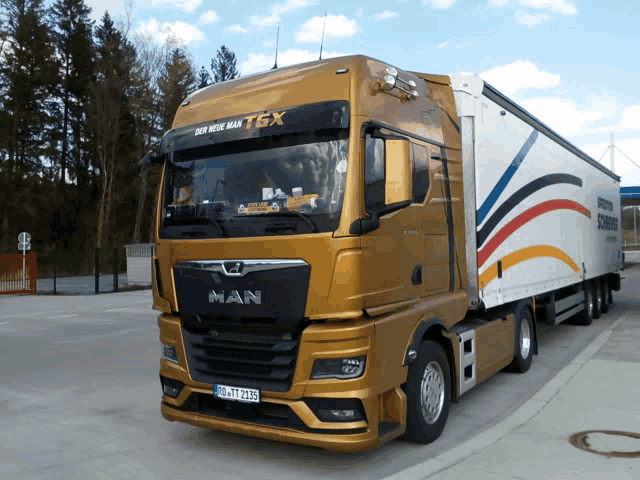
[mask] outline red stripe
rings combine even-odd
[[[580,204],[571,200],[550,200],[532,207],[519,215],[509,222],[494,235],[478,253],[478,267],[481,267],[494,251],[513,233],[522,226],[537,217],[545,213],[556,210],[564,209],[573,210],[583,214],[591,219],[591,212]]]

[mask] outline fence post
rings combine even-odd
[[[57,294],[56,286],[57,272],[57,240],[54,249],[54,268],[53,287],[53,291],[54,295]]]
[[[116,247],[114,247],[113,250],[113,276],[114,292],[118,292],[118,252]]]
[[[95,294],[99,294],[99,277],[100,255],[100,248],[96,247],[95,252]]]

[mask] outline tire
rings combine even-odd
[[[584,289],[584,308],[582,312],[581,312],[573,318],[572,323],[576,325],[588,326],[592,324],[594,316],[595,304],[593,290],[588,282]]]
[[[603,302],[602,295],[602,291],[599,280],[594,280],[591,286],[594,296],[594,309],[593,318],[596,319],[600,318],[602,311]]]
[[[444,429],[448,417],[451,398],[451,379],[448,358],[442,346],[434,341],[424,341],[419,345],[417,359],[410,365],[406,384],[407,406],[407,423],[406,438],[411,441],[423,444],[431,443],[439,437]]]
[[[609,312],[610,302],[610,290],[608,286],[608,282],[606,278],[603,278],[600,284],[601,286],[602,304],[602,308],[601,310],[603,314]]]
[[[512,363],[508,366],[508,370],[523,373],[527,372],[530,368],[533,359],[534,341],[535,343],[533,320],[530,310],[525,306],[516,311],[516,335],[515,354]]]

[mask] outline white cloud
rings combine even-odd
[[[447,41],[445,41],[441,43],[437,46],[437,49],[443,49],[447,47],[449,42]]]
[[[560,85],[560,76],[555,74],[539,70],[538,67],[529,61],[519,60],[511,64],[499,66],[479,74],[481,78],[493,86],[506,95],[510,96],[520,90],[531,88],[546,88]]]
[[[623,113],[621,125],[622,129],[636,129],[640,130],[640,105],[633,105],[626,108]]]
[[[275,60],[275,54],[257,54],[249,53],[248,58],[240,64],[240,70],[243,75],[269,70],[274,66]],[[319,60],[319,52],[299,49],[289,49],[289,50],[278,53],[278,67],[283,67],[311,61]],[[323,59],[347,55],[346,53],[330,52],[323,52]]]
[[[566,0],[489,0],[489,7],[499,7],[504,6],[510,3],[515,4],[519,4],[520,6],[527,7],[537,10],[545,10],[556,13],[566,15],[573,15],[577,14],[577,8],[575,4],[567,2]]]
[[[88,0],[86,4],[92,8],[91,18],[97,20],[101,19],[105,12],[105,11],[109,11],[109,13],[112,18],[116,15],[125,14],[124,4],[124,0]]]
[[[523,6],[529,7],[540,10],[546,9],[564,15],[574,15],[577,13],[577,9],[575,5],[564,0],[518,0],[518,3]]]
[[[606,95],[586,97],[584,104],[580,104],[569,98],[535,98],[517,102],[544,123],[563,136],[586,136],[598,133],[605,133],[615,128],[615,119],[618,109],[617,101],[612,97]]]
[[[174,37],[185,45],[196,44],[205,39],[205,35],[194,25],[179,21],[171,23],[165,22],[161,24],[152,17],[149,21],[140,23],[136,33],[149,35],[160,43],[166,42],[169,38]]]
[[[226,32],[235,33],[246,33],[247,29],[238,24],[235,24],[230,26],[225,29]]]
[[[214,11],[210,10],[201,15],[199,21],[202,24],[211,24],[215,23],[220,20],[220,19],[219,15]]]
[[[153,6],[174,6],[185,11],[185,12],[192,13],[202,4],[202,0],[144,0],[145,4]]]
[[[432,6],[434,8],[448,8],[452,6],[455,2],[457,0],[423,0],[423,4]]]
[[[384,12],[376,14],[373,16],[379,21],[388,19],[398,17],[398,13],[387,10],[384,11]]]
[[[348,18],[343,15],[326,15],[326,26],[324,29],[324,35],[325,39],[333,37],[340,38],[354,35],[357,31],[356,21]],[[295,35],[295,41],[303,43],[308,42],[320,42],[322,38],[323,29],[325,18],[324,16],[318,16],[310,19],[302,25]]]
[[[282,5],[277,4],[268,6],[269,15],[253,15],[251,18],[251,23],[256,26],[263,27],[276,26],[280,21],[281,15],[289,13],[315,4],[317,0],[286,0],[286,2]]]
[[[550,15],[543,13],[531,14],[526,11],[522,10],[518,10],[514,13],[514,17],[518,23],[530,27],[532,27],[540,23],[542,23],[550,19]]]

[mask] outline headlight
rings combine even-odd
[[[178,355],[177,357],[177,352],[174,346],[169,345],[165,344],[161,344],[162,351],[161,352],[161,358],[177,364],[179,364]]]
[[[352,379],[362,376],[364,372],[366,360],[366,356],[358,356],[360,357],[329,359],[316,359],[312,368],[311,379],[337,378],[338,379]]]

